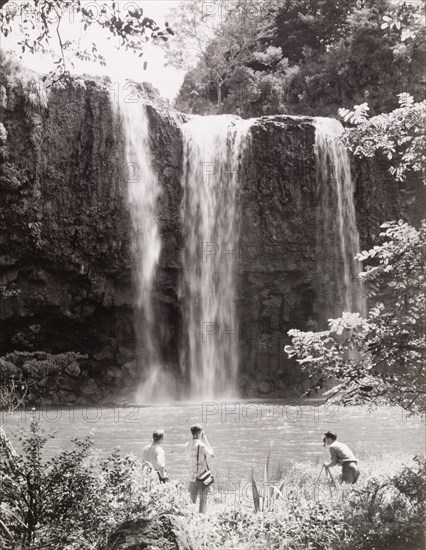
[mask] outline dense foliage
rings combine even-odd
[[[5,550],[20,548],[70,548],[81,550],[93,548],[95,544],[103,540],[112,528],[137,514],[148,517],[173,510],[176,515],[187,501],[181,485],[172,482],[166,491],[159,483],[156,475],[147,470],[142,470],[141,464],[130,456],[122,458],[117,450],[105,457],[97,457],[93,452],[93,441],[89,438],[73,440],[75,446],[70,450],[63,450],[49,460],[44,460],[44,447],[51,435],[47,435],[34,415],[27,433],[23,432],[19,437],[21,452],[0,463],[0,546]]]
[[[425,328],[426,270],[425,266],[426,226],[425,221],[418,230],[401,221],[382,224],[382,243],[358,255],[358,259],[367,264],[360,276],[371,304],[367,319],[362,318],[358,313],[344,312],[341,318],[330,320],[330,330],[319,332],[303,332],[296,330],[289,331],[293,343],[285,348],[290,357],[297,357],[303,369],[315,383],[312,389],[319,389],[327,379],[338,383],[331,391],[333,398],[338,398],[342,404],[371,402],[376,404],[382,402],[400,405],[407,410],[416,412],[425,410],[426,401],[425,356],[426,345]]]
[[[422,175],[426,184],[426,138],[424,130],[426,123],[426,100],[416,103],[411,95],[407,93],[400,93],[399,98],[399,108],[387,114],[381,114],[371,118],[368,117],[369,107],[367,103],[355,106],[354,110],[344,109],[339,109],[339,113],[345,121],[353,123],[357,127],[346,130],[343,142],[357,156],[371,158],[377,155],[385,158],[391,162],[390,172],[400,181],[404,180],[408,173],[418,173]]]
[[[402,92],[411,92],[417,102],[424,98],[424,86],[425,32],[421,24],[421,4],[415,2],[396,5],[388,0],[369,0],[362,2],[323,0],[314,3],[309,0],[268,0],[261,3],[251,0],[238,0],[234,2],[214,2],[215,9],[209,11],[204,7],[210,3],[186,2],[172,14],[176,36],[167,45],[170,63],[188,70],[175,105],[185,112],[204,113],[236,113],[246,117],[282,113],[325,116],[336,115],[339,107],[369,101],[374,114],[397,108],[396,95]]]

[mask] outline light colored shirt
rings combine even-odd
[[[143,451],[143,460],[151,464],[154,469],[159,472],[162,478],[166,477],[165,468],[165,453],[162,447],[157,443],[153,442],[145,447]]]
[[[330,466],[334,466],[337,464],[342,464],[346,462],[351,462],[353,461],[358,462],[350,448],[346,444],[336,441],[331,444],[329,448],[331,461]]]
[[[207,456],[213,457],[214,455],[212,448],[199,439],[193,439],[186,444],[186,452],[189,460],[190,470],[190,479],[192,482],[196,481],[197,477],[209,469],[207,462]]]

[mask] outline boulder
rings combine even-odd
[[[74,385],[73,381],[68,378],[61,376],[56,381],[57,386],[62,390],[69,391],[73,391],[74,389]]]
[[[80,389],[82,394],[85,396],[93,396],[98,391],[98,387],[97,386],[93,379],[89,379],[84,380],[83,378],[82,383]]]
[[[134,360],[135,356],[135,354],[134,350],[129,349],[123,346],[120,346],[118,351],[116,355],[118,365],[123,365]]]
[[[266,381],[261,381],[258,387],[261,394],[266,394],[270,393],[271,389],[271,387],[270,383]]]
[[[194,544],[182,518],[169,515],[163,515],[153,519],[139,518],[125,522],[115,531],[109,536],[107,542],[99,550],[195,550]]]
[[[68,375],[76,378],[80,375],[81,371],[80,367],[79,367],[78,363],[74,362],[72,362],[67,366],[65,370]]]

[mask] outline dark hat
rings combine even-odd
[[[329,431],[328,431],[323,435],[327,438],[331,438],[329,439],[336,440],[337,438],[337,434],[333,432]]]

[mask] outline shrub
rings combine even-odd
[[[43,461],[43,447],[51,436],[45,433],[39,422],[33,416],[28,434],[19,435],[22,453],[13,457],[11,461],[0,463],[0,481],[2,488],[0,503],[0,548],[11,550],[19,545],[28,548],[43,546],[65,549],[87,550],[104,539],[113,528],[138,515],[148,517],[163,513],[178,513],[188,507],[188,500],[181,484],[176,482],[160,487],[157,476],[142,467],[140,463],[131,456],[121,457],[117,450],[102,459],[95,454],[91,437],[73,440],[74,446],[71,450],[64,450],[48,461]]]

